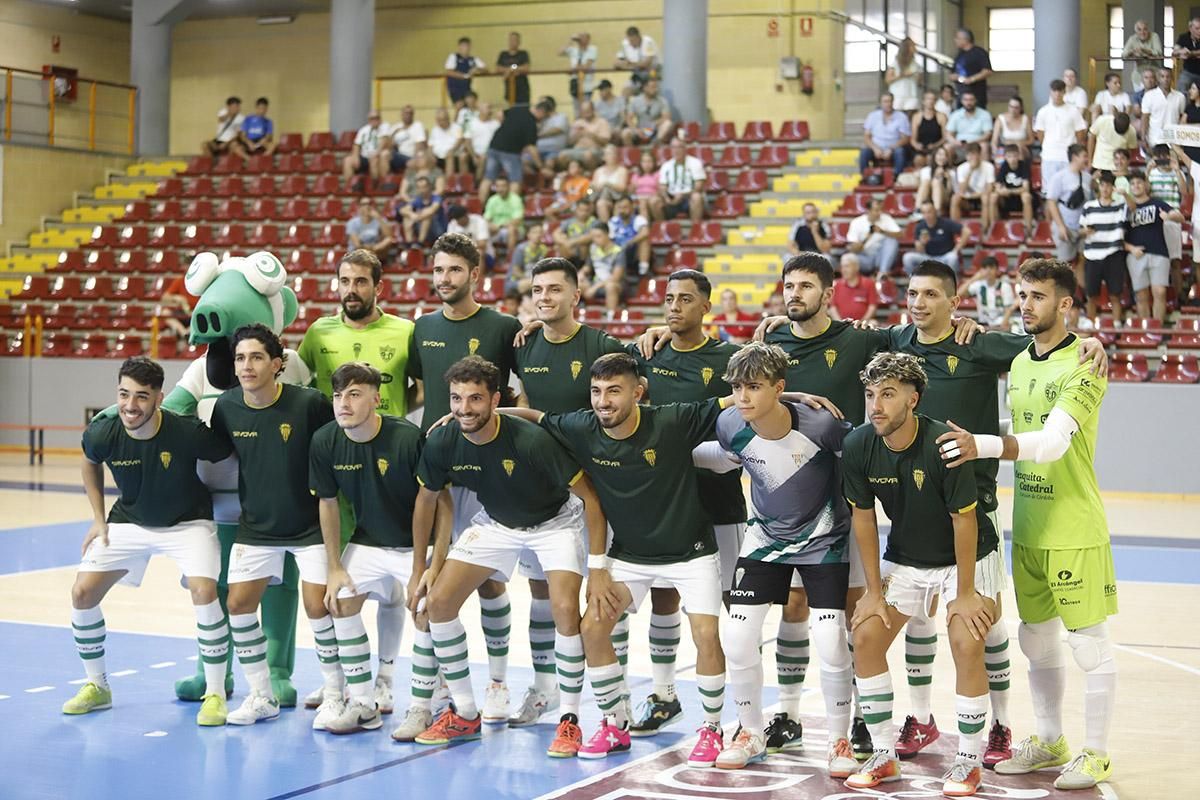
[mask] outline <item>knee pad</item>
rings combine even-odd
[[[1060,641],[1060,623],[1056,620],[1034,624],[1022,623],[1018,630],[1018,641],[1022,651],[1032,667],[1050,669],[1064,666]]]
[[[1106,622],[1100,624],[1069,632],[1068,639],[1075,661],[1081,669],[1088,673],[1108,673],[1115,672],[1115,664],[1112,647],[1108,634]]]
[[[852,662],[847,643],[845,624],[845,611],[838,609],[814,609],[810,621],[810,637],[821,660],[826,667],[836,670],[850,667]]]

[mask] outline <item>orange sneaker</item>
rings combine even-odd
[[[954,763],[943,777],[943,795],[947,797],[966,797],[975,795],[982,782],[981,767],[975,764],[960,761]]]
[[[557,727],[555,737],[547,751],[547,755],[552,758],[571,758],[576,757],[579,749],[582,745],[582,733],[578,723],[578,719],[575,714],[568,713],[563,715]]]
[[[844,781],[844,785],[853,789],[860,789],[873,788],[881,783],[897,781],[901,779],[900,761],[885,752],[875,752],[859,771],[851,775]]]
[[[455,741],[467,741],[481,738],[481,718],[478,714],[473,720],[465,719],[457,714],[453,709],[448,709],[434,721],[431,726],[415,738],[416,743],[424,745],[443,745]]]

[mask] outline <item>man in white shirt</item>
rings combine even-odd
[[[855,254],[859,257],[860,271],[865,275],[872,275],[878,272],[885,273],[891,271],[899,251],[899,239],[902,234],[901,226],[888,214],[882,212],[883,198],[873,195],[866,213],[852,220],[847,231],[847,251]]]
[[[463,136],[460,126],[451,123],[448,110],[440,107],[435,114],[435,125],[428,131],[428,146],[436,160],[439,168],[450,173],[454,173],[454,166],[452,156],[462,144]]]
[[[651,37],[642,35],[637,27],[629,26],[618,53],[614,69],[631,71],[631,80],[622,93],[627,96],[638,93],[647,80],[659,74],[658,46]]]
[[[1097,92],[1092,109],[1092,119],[1105,115],[1114,115],[1119,112],[1130,112],[1132,108],[1132,101],[1128,93],[1123,91],[1121,75],[1116,72],[1110,72],[1105,75],[1105,88]]]
[[[1078,85],[1078,78],[1076,70],[1072,68],[1066,68],[1063,73],[1063,81],[1065,85],[1064,102],[1079,109],[1082,115],[1088,114],[1089,110],[1087,91],[1082,87]]]
[[[1010,323],[1013,312],[1018,310],[1015,293],[1011,282],[999,274],[998,260],[993,256],[988,256],[982,259],[978,274],[960,290],[959,295],[964,298],[969,297],[974,298],[976,305],[976,318],[981,325],[1006,330],[1010,327]]]
[[[502,112],[493,112],[491,104],[487,102],[480,102],[476,119],[471,122],[467,135],[467,145],[460,149],[460,172],[470,172],[475,164],[482,169],[491,140],[496,131],[500,127]]]
[[[581,32],[572,36],[568,44],[558,54],[568,59],[571,73],[569,89],[577,110],[580,99],[589,99],[593,90],[595,78],[594,70],[598,55],[597,47],[591,43],[590,32]],[[580,70],[583,74],[582,94],[581,95],[579,82]]]
[[[474,241],[478,250],[486,256],[485,272],[490,272],[494,264],[495,252],[488,223],[482,215],[470,213],[463,205],[450,205],[448,212],[448,220],[447,233],[462,233]]]
[[[415,112],[412,105],[405,105],[401,112],[401,121],[391,128],[391,148],[382,152],[380,158],[386,160],[381,168],[381,174],[389,168],[394,173],[400,173],[419,148],[425,145],[427,141],[426,129],[420,121],[415,120]]]
[[[342,164],[343,178],[348,181],[357,173],[368,173],[372,180],[378,179],[386,167],[386,160],[379,157],[381,153],[387,153],[386,143],[390,133],[389,127],[382,123],[381,113],[377,110],[372,110],[369,114],[367,124],[360,128],[356,134],[350,153],[344,157]]]
[[[1067,149],[1071,144],[1082,143],[1087,126],[1078,108],[1065,102],[1066,83],[1061,80],[1053,80],[1050,84],[1050,102],[1038,110],[1034,123],[1033,130],[1041,146],[1042,180],[1047,182],[1057,172],[1065,168],[1068,162]]]
[[[246,117],[240,113],[241,99],[235,96],[227,98],[226,105],[217,112],[217,119],[216,134],[214,138],[205,140],[201,148],[211,156],[218,156],[228,153],[232,144],[236,139]]]
[[[1142,136],[1145,140],[1147,153],[1162,140],[1163,130],[1166,125],[1177,124],[1186,104],[1186,98],[1179,92],[1173,89],[1173,81],[1172,70],[1162,67],[1158,71],[1158,86],[1145,92],[1141,102],[1142,118]]]
[[[671,158],[664,163],[658,173],[659,192],[650,202],[651,215],[658,220],[671,220],[679,213],[686,210],[693,223],[701,221],[704,213],[704,190],[706,175],[703,163],[696,157],[687,154],[685,142],[676,138],[671,145]]]
[[[991,194],[996,178],[995,168],[992,162],[982,157],[982,148],[976,143],[967,146],[967,160],[956,168],[956,185],[951,201],[951,219],[957,222],[962,220],[965,210],[968,206],[980,208],[981,216],[981,226],[984,231],[990,229]]]

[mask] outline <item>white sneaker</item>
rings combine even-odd
[[[324,687],[320,686],[304,697],[304,707],[311,710],[319,708],[324,700]]]
[[[765,739],[761,733],[742,728],[737,733],[732,742],[722,750],[716,758],[714,763],[717,768],[724,769],[741,769],[751,763],[762,761],[767,757]]]
[[[252,692],[246,698],[238,709],[228,713],[226,723],[232,725],[252,725],[259,721],[275,719],[279,716],[279,703],[273,696],[266,694],[260,694]]]
[[[438,683],[433,693],[431,700],[431,710],[435,719],[440,716],[451,707],[452,697],[448,685],[439,672],[438,679]]]
[[[375,700],[377,709],[380,714],[389,714],[393,713],[394,707],[392,684],[390,680],[379,678],[377,677],[375,683]]]
[[[346,710],[346,701],[339,693],[328,693],[318,708],[317,713],[312,723],[312,730],[326,730],[328,725],[343,715]]]
[[[416,706],[410,706],[405,713],[404,719],[399,726],[394,729],[391,736],[394,740],[404,742],[411,742],[433,724],[434,714],[428,709]]]
[[[373,706],[369,706],[355,700],[343,705],[343,714],[327,722],[325,729],[329,733],[342,735],[371,730],[376,730],[382,727],[382,720],[379,710]]]
[[[497,681],[492,681],[487,688],[485,695],[485,699],[482,709],[482,721],[487,724],[499,724],[508,722],[510,699],[509,690],[505,684]]]
[[[560,700],[558,692],[546,693],[531,685],[526,691],[520,707],[517,712],[508,718],[508,726],[516,728],[534,725],[546,713],[558,707]]]

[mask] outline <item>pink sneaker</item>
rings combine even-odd
[[[611,717],[605,717],[597,730],[593,735],[577,752],[577,757],[584,759],[603,759],[610,755],[630,752],[631,738],[627,729],[623,729],[614,724]]]
[[[688,767],[709,768],[713,767],[718,757],[724,748],[723,735],[720,729],[717,725],[709,723],[698,729],[699,737],[697,742],[688,758]]]

